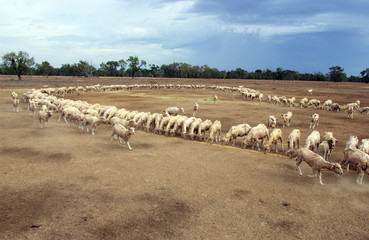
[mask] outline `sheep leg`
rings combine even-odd
[[[121,144],[123,144],[122,139],[119,135],[118,138],[118,139]]]
[[[302,176],[302,172],[301,169],[299,165],[301,164],[302,160],[298,157],[296,157],[295,160],[295,165],[297,170],[300,176],[301,174]]]
[[[113,137],[115,136],[115,132],[113,131],[111,135],[110,143],[114,142],[113,141]]]
[[[281,143],[281,147],[283,153],[284,151],[282,138],[280,139]]]
[[[309,177],[316,177],[317,175],[317,171],[313,169],[312,171],[313,175],[306,175]]]
[[[312,127],[312,123],[311,123],[309,128],[311,129]]]
[[[363,179],[364,175],[364,170],[363,172],[362,168],[359,167],[358,170],[359,171],[358,176],[356,182],[358,184],[362,184]]]
[[[321,175],[322,175],[321,171],[318,171],[318,177],[320,185],[323,185],[322,179]]]
[[[128,141],[126,141],[127,147],[128,145],[129,150],[133,150],[132,149]]]
[[[89,132],[88,125],[86,125],[86,130],[88,134]]]
[[[95,133],[95,128],[97,127],[92,126],[92,135],[96,135],[95,134],[94,131]]]

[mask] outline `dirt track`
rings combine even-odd
[[[294,167],[294,162],[284,156],[268,155],[253,151],[168,137],[137,131],[131,141],[132,151],[116,141],[110,144],[110,126],[104,124],[98,128],[95,137],[82,132],[75,126],[69,128],[62,122],[57,122],[57,116],[52,117],[46,129],[40,129],[38,122],[27,111],[24,102],[19,113],[11,112],[10,91],[14,89],[20,94],[32,87],[38,88],[45,84],[52,87],[73,85],[126,83],[195,83],[211,85],[244,86],[260,90],[265,96],[269,94],[294,96],[299,100],[307,94],[306,89],[314,88],[314,97],[324,101],[329,98],[341,104],[361,100],[362,106],[369,106],[369,88],[361,84],[337,84],[302,82],[223,80],[161,80],[139,79],[134,81],[127,79],[72,79],[35,78],[19,82],[0,79],[0,124],[1,128],[0,155],[0,239],[314,239],[369,239],[368,215],[369,179],[365,176],[363,186],[355,184],[356,173],[346,173],[341,178],[329,172],[323,172],[324,186],[320,186],[317,179],[305,177],[312,172],[306,164],[302,164],[303,176],[299,176]],[[90,103],[98,103],[142,111],[161,112],[166,106],[180,106],[190,110],[194,101],[198,101],[200,105],[198,118],[222,121],[222,136],[233,125],[245,122],[253,126],[261,122],[265,123],[268,116],[272,114],[278,117],[289,110],[294,114],[291,126],[283,129],[285,140],[292,128],[299,128],[302,133],[302,145],[309,133],[309,115],[317,111],[321,116],[318,132],[333,131],[339,142],[330,161],[339,161],[342,157],[344,144],[350,135],[357,135],[360,139],[369,137],[368,115],[355,114],[353,120],[346,119],[346,113],[336,113],[320,110],[278,107],[263,103],[241,101],[238,94],[208,91],[168,90],[136,90],[127,92],[85,93],[80,96],[67,94],[66,98],[86,100]],[[221,101],[216,105],[206,100],[216,93]],[[186,111],[187,117],[192,112]]]

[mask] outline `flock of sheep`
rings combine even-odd
[[[277,142],[280,142],[282,152],[284,152],[282,134],[282,129],[276,128],[277,118],[270,115],[266,125],[262,124],[252,127],[246,123],[232,126],[222,139],[220,135],[222,126],[219,120],[212,121],[208,119],[195,118],[200,106],[194,102],[192,117],[183,116],[184,108],[168,107],[161,113],[130,111],[123,108],[119,109],[114,106],[106,106],[98,104],[90,104],[85,101],[58,98],[57,95],[64,97],[65,94],[95,91],[108,91],[142,89],[205,89],[235,92],[240,92],[242,99],[264,101],[264,95],[257,90],[241,87],[210,86],[202,85],[178,85],[136,84],[132,85],[112,85],[104,86],[98,85],[82,87],[63,87],[58,89],[45,87],[40,89],[32,89],[23,94],[23,99],[28,105],[28,110],[38,117],[41,128],[45,127],[49,119],[56,111],[59,115],[59,121],[64,120],[69,127],[71,123],[78,123],[78,129],[89,131],[89,126],[93,136],[98,125],[103,123],[112,125],[112,132],[110,138],[111,143],[117,137],[120,143],[124,140],[130,150],[133,150],[129,143],[130,137],[135,134],[135,129],[138,129],[168,136],[180,136],[186,139],[214,142],[225,144],[232,141],[234,146],[238,137],[242,138],[241,148],[245,148],[251,145],[260,151],[262,146],[264,153],[269,153],[273,147],[278,154]],[[293,129],[288,137],[287,143],[288,147],[286,154],[291,157],[295,157],[296,167],[299,173],[303,174],[299,166],[303,160],[313,169],[313,176],[319,176],[319,183],[323,184],[321,178],[321,170],[324,169],[336,172],[338,174],[342,174],[341,166],[346,165],[348,171],[350,164],[356,166],[359,173],[356,182],[361,185],[365,171],[369,172],[369,139],[362,139],[360,147],[358,137],[351,136],[344,151],[344,159],[339,163],[330,163],[328,159],[337,142],[332,132],[325,132],[321,137],[319,132],[315,130],[307,137],[304,147],[300,147],[301,134],[299,129]],[[342,108],[331,100],[327,100],[320,106],[320,100],[303,98],[297,105],[294,98],[268,96],[267,102],[274,104],[282,104],[289,107],[310,107],[336,111]],[[353,112],[357,111],[369,113],[369,108],[365,107],[360,110],[360,100],[342,107],[348,112],[348,117],[352,118]],[[283,121],[283,127],[290,125],[293,114],[289,111],[282,115]],[[12,94],[13,111],[19,111],[19,101],[18,96],[14,91]],[[311,115],[311,121],[310,128],[314,129],[319,124],[319,115],[316,113]],[[218,96],[214,95],[214,105],[218,100]]]

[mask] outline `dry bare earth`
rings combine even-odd
[[[294,96],[299,100],[308,93],[305,89],[314,88],[314,96],[323,101],[329,98],[341,104],[361,100],[363,106],[368,106],[368,88],[360,84],[335,84],[304,82],[221,80],[161,80],[139,79],[134,81],[127,79],[103,79],[35,78],[20,82],[0,79],[0,122],[1,126],[0,157],[0,239],[314,239],[369,239],[368,226],[368,211],[369,182],[366,176],[362,186],[355,185],[356,173],[346,173],[340,178],[329,172],[323,172],[324,187],[319,185],[317,179],[305,177],[312,172],[306,164],[302,164],[303,176],[299,176],[294,168],[294,162],[284,156],[268,155],[252,151],[156,135],[137,131],[131,140],[132,151],[116,141],[110,144],[110,126],[105,125],[98,127],[95,137],[82,132],[75,125],[69,128],[62,122],[57,122],[57,115],[51,118],[46,129],[40,129],[38,122],[26,111],[24,103],[19,113],[11,112],[10,91],[15,88],[19,94],[32,87],[40,88],[45,83],[54,86],[125,83],[193,83],[212,85],[237,86],[241,85],[260,90],[266,95],[270,94]],[[200,103],[199,118],[222,121],[222,136],[233,125],[246,122],[253,126],[261,122],[265,123],[271,113],[281,119],[280,114],[291,110],[294,114],[291,126],[283,129],[285,140],[293,127],[302,130],[302,145],[309,133],[309,115],[317,110],[277,107],[265,103],[241,101],[238,94],[208,91],[168,90],[136,90],[125,92],[85,93],[80,96],[70,95],[65,97],[141,111],[160,112],[167,106],[177,106],[184,107],[188,116],[194,100]],[[339,142],[330,160],[339,161],[343,156],[343,146],[350,135],[357,135],[361,138],[368,138],[368,115],[355,114],[353,120],[346,119],[346,114],[318,110],[321,120],[318,131],[333,131]],[[208,99],[216,93],[221,101],[216,105],[203,99]]]

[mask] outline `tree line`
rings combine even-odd
[[[0,74],[9,75],[17,75],[20,81],[22,75],[67,76],[76,76],[95,77],[99,76],[118,77],[152,77],[175,78],[206,78],[229,79],[255,79],[278,80],[294,80],[317,81],[326,81],[341,82],[345,81],[354,82],[362,82],[369,83],[369,67],[359,73],[362,76],[347,76],[342,67],[338,66],[333,66],[329,68],[329,72],[325,74],[320,72],[312,73],[300,73],[297,71],[278,68],[274,71],[269,69],[264,70],[260,69],[249,72],[241,68],[228,71],[210,67],[207,65],[200,66],[179,62],[174,62],[170,64],[163,64],[160,66],[153,64],[147,65],[147,61],[141,60],[136,56],[131,56],[125,60],[111,61],[103,62],[97,67],[87,61],[80,60],[78,63],[69,64],[69,63],[64,64],[59,68],[54,68],[47,60],[40,63],[35,63],[34,58],[29,56],[28,52],[20,51],[18,53],[12,52],[6,54],[2,56],[3,63],[0,66]]]

